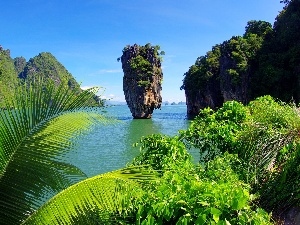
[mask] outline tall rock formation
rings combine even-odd
[[[185,90],[187,109],[187,117],[191,119],[198,115],[200,110],[207,107],[214,109],[221,107],[224,102],[234,100],[247,104],[251,98],[251,89],[250,85],[253,71],[253,67],[257,54],[263,45],[265,36],[273,29],[270,23],[263,21],[249,21],[244,36],[235,36],[221,44],[215,46],[204,56],[199,57],[195,62],[184,75],[185,75],[181,89]]]
[[[161,86],[163,75],[161,67],[161,56],[164,52],[159,52],[159,46],[151,46],[149,43],[144,46],[135,45],[125,47],[123,50],[123,53],[121,57],[122,67],[124,73],[123,80],[123,90],[125,95],[125,99],[133,117],[137,119],[142,118],[151,118],[153,113],[154,109],[160,109],[162,101],[161,92],[162,88]]]
[[[187,101],[187,114],[190,119],[196,116],[202,108],[209,107],[214,109],[219,107],[225,102],[231,100],[236,100],[246,104],[251,100],[264,95],[270,95],[283,101],[288,102],[292,101],[299,105],[300,101],[300,14],[300,0],[286,0],[281,1],[286,5],[276,18],[273,27],[270,23],[263,21],[248,21],[244,36],[235,36],[219,45],[214,46],[212,50],[205,55],[198,58],[195,64],[190,67],[188,72],[186,72],[181,89],[185,90]]]

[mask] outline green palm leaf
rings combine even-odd
[[[62,156],[68,151],[74,147],[74,137],[75,137],[91,127],[96,121],[103,122],[108,121],[95,110],[86,107],[97,90],[95,89],[84,91],[80,93],[76,93],[63,85],[63,84],[56,88],[52,83],[42,87],[41,82],[37,82],[28,86],[22,86],[16,92],[14,99],[6,99],[6,109],[0,109],[0,219],[0,224],[18,224],[42,204],[47,199],[56,193],[85,177],[84,173],[74,166],[67,163],[62,160]]]
[[[139,196],[139,192],[142,192],[139,182],[145,179],[148,180],[155,178],[155,174],[142,169],[142,167],[131,167],[103,174],[87,179],[76,184],[61,192],[51,199],[27,219],[23,224],[29,225],[34,224],[45,224],[50,225],[63,224],[116,224],[118,220],[118,217],[126,221],[124,210],[128,209],[132,206],[133,196]]]

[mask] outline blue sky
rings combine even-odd
[[[0,26],[0,44],[5,49],[11,49],[11,57],[24,56],[27,61],[41,52],[50,52],[58,59],[83,87],[98,86],[105,88],[104,92],[101,92],[104,97],[111,98],[116,101],[125,101],[122,86],[123,73],[121,66],[121,62],[117,62],[117,58],[121,56],[123,47],[127,45],[136,43],[142,46],[149,42],[153,45],[160,45],[165,54],[163,64],[163,71],[164,77],[162,95],[163,101],[185,101],[184,91],[180,91],[183,75],[195,61],[198,56],[205,55],[213,45],[221,43],[236,35],[243,35],[248,20],[264,20],[273,24],[276,16],[283,6],[279,0],[248,0],[244,1],[234,0],[187,0],[183,1],[175,0],[128,0],[124,1],[118,0],[18,0],[5,0],[1,3]]]

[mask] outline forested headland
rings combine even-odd
[[[207,107],[216,108],[220,107],[223,103],[229,100],[236,100],[246,104],[257,97],[265,95],[270,95],[283,101],[288,102],[293,101],[296,103],[300,103],[300,6],[300,2],[297,0],[292,1],[284,1],[285,6],[276,18],[273,27],[269,22],[263,21],[249,21],[246,26],[244,36],[233,36],[232,38],[214,46],[204,56],[200,56],[184,75],[183,86],[180,88],[185,90],[187,100],[188,116],[193,117],[198,114],[200,109]]]

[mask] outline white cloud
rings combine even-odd
[[[82,86],[80,87],[82,90],[86,90],[94,87],[95,86]]]
[[[96,71],[88,75],[90,76],[94,76],[106,74],[116,73],[120,73],[123,71],[120,69],[103,69]]]

